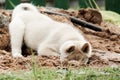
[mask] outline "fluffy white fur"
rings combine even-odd
[[[77,53],[79,54],[80,52],[80,56],[90,57],[91,55],[91,46],[88,41],[85,40],[82,34],[70,25],[65,23],[57,22],[53,20],[47,16],[40,13],[39,12],[36,8],[36,7],[28,3],[22,3],[17,6],[16,6],[14,10],[13,11],[11,24],[10,22],[9,26],[9,30],[11,38],[12,56],[15,57],[22,57],[21,52],[21,47],[24,39],[25,44],[29,47],[35,50],[37,50],[39,56],[40,55],[60,55],[61,61],[65,59],[65,58],[69,58],[70,55],[75,56],[71,58],[74,58]]]

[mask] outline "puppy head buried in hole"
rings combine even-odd
[[[86,42],[82,41],[68,41],[62,45],[60,49],[61,55],[60,56],[60,60],[61,62],[73,60],[79,61],[80,63],[87,64],[89,60],[89,59],[92,55],[92,48],[90,43],[85,41]]]

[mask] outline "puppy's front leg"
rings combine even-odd
[[[25,28],[25,26],[22,20],[18,18],[14,19],[16,18],[14,18],[9,25],[9,30],[11,43],[12,55],[14,57],[22,57],[21,50],[23,39]]]

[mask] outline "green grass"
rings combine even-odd
[[[100,11],[102,15],[103,19],[103,20],[108,21],[114,24],[119,26],[120,28],[120,14],[117,13],[112,11]]]
[[[120,68],[107,68],[101,69],[89,68],[73,69],[68,70],[56,69],[44,68],[40,68],[36,70],[36,74],[35,74],[36,76],[33,75],[34,71],[33,73],[33,70],[29,71],[17,71],[13,72],[1,73],[0,76],[0,80],[120,80]]]

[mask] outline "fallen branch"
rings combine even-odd
[[[64,14],[55,12],[47,11],[42,11],[45,13],[49,14],[53,14],[63,16],[69,17],[71,20],[71,22],[81,25],[83,27],[85,27],[91,29],[95,31],[101,31],[103,30],[99,27],[91,23],[87,22],[86,21],[75,18],[75,17]]]

